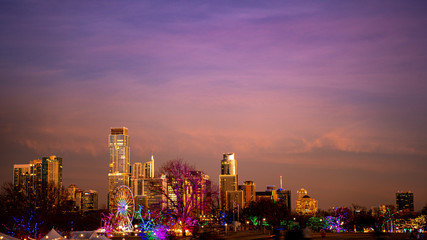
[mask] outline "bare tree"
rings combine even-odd
[[[208,214],[212,203],[211,186],[209,179],[209,177],[200,171],[196,171],[194,167],[185,162],[181,159],[171,160],[162,165],[159,171],[160,178],[163,179],[163,187],[159,188],[158,186],[151,190],[161,194],[163,198],[163,203],[167,206],[165,210],[170,219],[170,224],[172,228],[179,229],[185,234],[185,229],[193,230],[201,216]]]

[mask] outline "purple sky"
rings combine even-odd
[[[158,166],[170,159],[182,158],[208,174],[217,183],[222,152],[236,152],[240,182],[253,179],[261,192],[269,184],[279,185],[279,176],[283,175],[285,188],[292,190],[293,208],[297,189],[306,188],[310,196],[319,200],[319,208],[326,209],[333,206],[350,206],[354,203],[368,207],[395,203],[395,191],[414,191],[416,211],[427,205],[427,14],[427,1],[161,1],[7,1],[0,1],[0,125],[0,182],[12,181],[13,164],[51,155],[63,156],[64,161],[63,180],[65,188],[73,182],[83,189],[93,189],[99,191],[101,203],[106,201],[108,165],[107,139],[110,127],[129,127],[132,162],[146,162],[153,152]]]

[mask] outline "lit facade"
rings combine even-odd
[[[296,213],[302,215],[314,215],[317,213],[318,209],[318,201],[314,199],[309,197],[306,190],[302,188],[302,189],[297,191],[297,195],[298,199],[296,201]]]
[[[26,191],[31,187],[31,165],[29,164],[14,164],[14,169],[13,180],[14,186]]]
[[[132,171],[131,178],[133,179],[144,178],[144,168],[142,163],[138,162],[137,162],[132,165]]]
[[[175,205],[182,204],[185,209],[191,210],[193,215],[198,216],[208,214],[211,208],[211,196],[207,194],[211,193],[211,184],[210,177],[202,171],[191,171],[189,177],[179,181],[183,183],[179,190],[177,188],[179,183],[173,178],[169,178],[168,176],[164,175],[160,178],[164,179],[163,187],[166,191],[167,196],[166,207],[171,210],[175,210]],[[176,194],[179,193],[179,196]]]
[[[43,187],[42,180],[42,172],[43,174],[42,167],[43,169],[42,160],[40,159],[37,159],[30,161],[31,182],[32,186],[32,192],[36,195],[41,194],[42,192]]]
[[[307,190],[306,190],[303,188],[299,189],[301,190],[297,190],[297,199],[300,199],[306,195],[307,195]]]
[[[243,192],[243,201],[245,206],[248,206],[250,202],[255,201],[256,201],[256,186],[254,182],[252,181],[246,181],[243,183],[244,184],[239,186],[239,190],[242,190]]]
[[[82,213],[93,210],[98,210],[98,194],[96,191],[92,190],[85,190],[87,191],[83,191],[81,195],[81,211]]]
[[[76,184],[71,184],[71,186],[70,184],[66,190],[66,199],[74,202],[76,201],[76,193],[79,189]]]
[[[118,186],[125,185],[130,186],[131,169],[130,160],[130,150],[128,130],[125,126],[121,128],[110,128],[109,143],[110,156],[109,167],[109,175],[108,173],[109,181],[109,194]]]
[[[228,154],[223,154],[223,159],[221,162],[221,175],[237,175],[237,163],[233,153],[226,153]]]
[[[144,177],[147,178],[154,178],[154,157],[155,156],[151,155],[151,160],[148,162],[144,163],[143,167],[144,169]]]
[[[414,212],[414,196],[412,192],[397,192],[396,195],[396,209],[404,213],[410,213]]]
[[[59,196],[62,190],[62,159],[63,158],[52,155],[52,156],[42,158],[42,181],[45,186],[53,186],[59,192]]]
[[[245,206],[245,204],[243,200],[243,191],[239,190],[235,191],[227,191],[226,194],[226,209],[229,210],[236,209],[238,208],[243,209]]]
[[[46,157],[40,159],[33,160],[28,164],[14,164],[13,180],[14,186],[18,187],[21,191],[25,191],[30,198],[43,195],[45,196],[54,197],[55,201],[58,202],[61,196],[62,190],[62,158],[54,156]]]
[[[155,191],[151,191],[154,186],[161,187],[164,180],[160,178],[154,179],[154,157],[152,154],[150,161],[143,163],[138,162],[133,164],[132,166],[131,185],[131,189],[134,195],[135,201],[137,205],[141,205],[147,208],[161,208],[158,202],[162,202],[162,196]]]
[[[230,202],[232,198],[227,198],[227,192],[230,191],[242,191],[238,189],[238,183],[237,166],[237,162],[234,153],[227,153],[223,154],[223,158],[221,162],[221,173],[219,177],[219,200],[220,208],[230,210],[227,208],[233,204],[226,201],[228,199]],[[243,190],[241,195],[242,199],[238,201],[243,203]]]

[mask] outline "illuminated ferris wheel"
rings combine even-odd
[[[132,222],[134,214],[135,207],[134,198],[132,192],[129,187],[125,185],[117,186],[113,191],[111,195],[109,206],[110,211],[114,214],[114,220],[116,227],[117,225],[117,230],[122,231],[131,231],[133,228]]]

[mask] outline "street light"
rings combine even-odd
[[[266,220],[266,218],[263,218],[263,223],[262,221],[263,229],[263,233],[265,233],[265,224],[264,224]]]
[[[225,236],[227,233],[227,223],[225,223]]]

